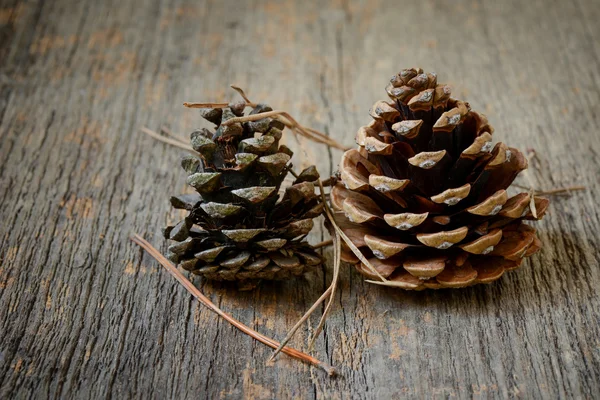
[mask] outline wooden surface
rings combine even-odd
[[[598,250],[600,147],[600,7],[597,1],[348,1],[318,2],[206,1],[46,1],[0,0],[0,398],[325,398],[593,398],[600,395],[600,258]],[[385,98],[384,88],[391,74],[411,65],[434,71],[474,108],[487,114],[496,129],[495,138],[513,146],[537,150],[533,179],[540,189],[585,184],[589,190],[553,199],[550,214],[538,226],[544,250],[491,286],[413,293],[368,285],[350,268],[344,268],[334,309],[313,354],[340,368],[337,379],[283,356],[268,364],[269,349],[238,332],[190,297],[159,265],[128,241],[129,233],[139,232],[162,250],[167,247],[158,230],[177,215],[171,211],[167,196],[185,189],[185,176],[178,166],[180,150],[155,142],[138,131],[144,125],[156,130],[165,125],[182,135],[203,124],[197,111],[182,108],[183,101],[237,99],[229,84],[243,86],[251,98],[286,110],[301,121],[351,146],[357,128],[369,121],[368,110],[373,101]],[[281,284],[267,284],[250,293],[239,293],[227,285],[194,282],[225,311],[265,334],[279,339],[320,295],[331,278],[330,267],[307,278]],[[305,151],[288,135],[298,167],[316,162],[323,175],[334,172],[341,153],[302,141]],[[291,344],[303,350],[320,314],[316,313]],[[328,237],[319,228],[310,241]]]

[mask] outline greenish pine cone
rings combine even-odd
[[[187,216],[177,224],[164,229],[164,237],[176,242],[169,247],[169,259],[184,269],[211,280],[242,281],[241,286],[252,287],[251,283],[261,279],[278,280],[299,276],[321,264],[323,259],[305,239],[313,227],[313,219],[322,213],[323,205],[316,193],[314,182],[320,178],[314,165],[301,172],[293,183],[287,186],[283,185],[291,166],[292,150],[279,143],[284,125],[276,119],[266,118],[256,121],[222,125],[226,120],[243,115],[245,103],[231,103],[227,109],[201,109],[202,117],[216,124],[216,130],[201,129],[191,133],[191,145],[198,154],[185,156],[180,163],[188,175],[187,183],[195,189],[196,193],[170,197],[173,208],[188,210]],[[268,106],[260,103],[249,114],[254,114],[273,110]]]

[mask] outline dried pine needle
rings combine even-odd
[[[276,110],[240,117],[235,117],[223,122],[222,125],[226,126],[234,123],[243,122],[256,121],[268,117],[272,117],[278,120],[288,127],[295,136],[301,136],[318,143],[324,144],[330,147],[339,149],[345,151],[349,149],[330,137],[323,133],[313,129],[305,127],[296,121],[288,112],[281,110]],[[160,141],[190,151],[194,151],[186,144],[177,139],[166,138],[142,126],[141,130],[145,133]],[[184,102],[183,105],[189,108],[224,108],[228,107],[230,103],[220,102]],[[256,107],[257,104],[251,101],[242,89],[234,85],[230,86],[244,99],[246,107]]]
[[[339,274],[341,262],[341,241],[339,235],[336,231],[333,239],[334,245],[334,271],[331,285],[330,286],[331,290],[331,294],[329,296],[329,300],[326,306],[322,316],[310,342],[308,347],[309,351],[312,349],[317,338],[321,332],[323,328],[332,306],[339,278]]]
[[[188,108],[225,108],[229,106],[229,103],[218,103],[198,102],[184,102],[183,105]]]
[[[300,124],[288,113],[282,110],[275,110],[239,117],[235,117],[223,122],[225,126],[236,123],[255,121],[265,118],[270,117],[276,118],[289,128],[290,128],[293,133],[307,138],[315,142],[323,144],[342,150],[347,150],[349,149],[328,136],[315,130],[306,128]]]
[[[331,307],[334,293],[339,277],[339,271],[341,263],[341,239],[343,239],[350,248],[382,281],[380,284],[390,284],[371,264],[356,247],[336,223],[331,210],[326,200],[323,183],[319,181],[320,194],[323,202],[326,217],[331,225],[334,234],[332,239],[334,246],[334,274],[331,285],[323,294],[292,328],[281,343],[280,347],[288,343],[299,328],[325,299],[330,295],[330,299],[327,305],[317,328],[309,345],[309,349],[313,347],[314,342],[320,333],[326,320]],[[278,347],[272,355],[270,359],[272,359],[282,350]]]
[[[530,191],[530,209],[532,213],[533,217],[537,219],[537,209],[535,205],[535,193],[534,184],[528,169],[524,171],[524,174],[530,186],[529,193]],[[531,151],[527,156],[528,166],[528,168],[531,163],[531,161],[536,154],[535,151]]]
[[[273,360],[279,352],[283,351],[286,345],[300,327],[312,314],[317,308],[330,294],[332,290],[331,285],[301,318],[290,330],[284,339],[271,355],[269,361]]]
[[[380,274],[370,262],[354,244],[349,238],[337,224],[334,218],[331,210],[325,201],[323,199],[325,206],[325,213],[326,217],[329,221],[337,234],[343,239],[346,244],[361,262],[365,264],[368,268],[384,282],[388,282],[388,280]],[[321,195],[324,198],[325,196],[323,184],[320,180],[319,184]]]
[[[167,259],[155,248],[148,242],[139,235],[135,234],[131,236],[131,240],[145,250],[155,259],[176,279],[185,287],[185,289],[204,305],[223,318],[235,327],[258,341],[272,348],[276,349],[281,347],[282,352],[292,357],[318,367],[327,372],[329,376],[334,376],[336,372],[335,368],[318,360],[312,356],[289,347],[282,347],[278,342],[263,335],[236,320],[232,317],[224,312],[212,302],[209,298],[205,296]]]
[[[561,188],[557,188],[544,191],[539,191],[534,193],[537,195],[548,195],[563,194],[568,193],[574,191],[580,191],[585,190],[588,188],[586,186],[580,185],[576,185],[578,186],[573,186]]]
[[[236,91],[246,102],[248,106],[252,107],[256,107],[257,104],[249,100],[244,91],[244,90],[239,87],[234,85],[230,85],[230,87]]]
[[[333,244],[333,240],[331,239],[327,240],[326,240],[313,245],[311,246],[315,249],[322,248],[322,247],[326,247]]]
[[[177,139],[165,137],[150,129],[146,127],[141,127],[140,130],[144,133],[161,142],[180,148],[193,153],[198,154],[192,147],[182,142]]]
[[[582,191],[587,190],[587,187],[583,185],[574,185],[576,186],[571,186],[555,188],[554,189],[534,191],[534,194],[537,196],[561,195],[576,191]],[[512,185],[521,189],[529,190],[531,188],[529,187],[513,183]]]

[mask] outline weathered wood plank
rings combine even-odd
[[[174,397],[320,398],[541,397],[591,398],[600,393],[600,257],[597,246],[600,134],[600,44],[599,9],[594,1],[457,1],[388,2],[374,1],[292,2],[181,1],[139,2],[127,0],[98,2],[0,0],[0,314],[0,397]],[[162,249],[166,248],[158,229],[175,217],[167,201],[169,194],[185,188],[184,176],[177,167],[179,152],[141,135],[137,128],[167,126],[183,135],[202,123],[197,113],[180,105],[187,100],[228,100],[236,97],[229,84],[241,85],[252,98],[290,111],[297,119],[351,146],[357,127],[368,122],[367,110],[374,101],[383,97],[387,77],[401,68],[416,65],[433,70],[461,96],[490,117],[498,140],[538,151],[533,177],[541,189],[582,183],[589,190],[554,199],[550,215],[538,226],[545,249],[519,270],[506,275],[497,284],[454,291],[408,293],[369,285],[347,267],[343,271],[335,308],[314,351],[341,370],[336,380],[282,356],[267,365],[270,350],[241,334],[195,302],[157,264],[126,240],[131,231],[140,232]],[[196,283],[218,304],[243,322],[279,339],[323,291],[332,274],[328,269],[294,282],[264,285],[252,293],[238,293],[229,285]],[[341,152],[287,137],[299,167],[316,162],[323,174],[333,173]],[[304,349],[311,329],[302,329],[293,344]],[[320,228],[310,240],[326,237]]]

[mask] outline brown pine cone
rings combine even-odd
[[[226,120],[244,115],[244,103],[231,103],[228,108],[202,109],[202,116],[217,125],[216,131],[198,130],[191,133],[191,145],[198,154],[184,157],[181,165],[188,175],[188,183],[197,193],[171,197],[172,207],[188,210],[186,218],[174,226],[167,227],[164,231],[165,238],[178,242],[169,247],[169,258],[183,268],[210,279],[244,281],[243,287],[250,288],[259,279],[278,280],[298,276],[322,263],[322,259],[304,239],[313,227],[313,219],[321,214],[323,205],[316,194],[313,182],[320,178],[314,166],[304,170],[292,184],[284,185],[284,180],[291,168],[292,151],[279,143],[284,125],[275,119],[265,118],[257,121],[222,125]],[[270,107],[259,103],[250,114],[272,111]],[[280,199],[279,190],[285,192]]]
[[[387,279],[390,285],[413,290],[463,287],[479,283],[489,283],[501,277],[505,271],[517,268],[524,258],[539,250],[541,244],[534,229],[523,223],[524,220],[540,220],[549,205],[548,199],[534,197],[536,216],[532,213],[530,193],[521,193],[509,198],[506,191],[519,172],[527,168],[527,161],[521,152],[502,143],[492,146],[492,129],[485,116],[471,110],[468,103],[451,98],[449,86],[437,84],[437,75],[417,69],[407,69],[392,78],[386,90],[392,102],[378,101],[369,112],[374,121],[358,130],[356,140],[359,147],[348,151],[343,155],[339,168],[339,180],[330,193],[337,223],[378,273],[363,263],[347,248],[343,251],[343,260],[356,263],[358,271],[373,280]]]

